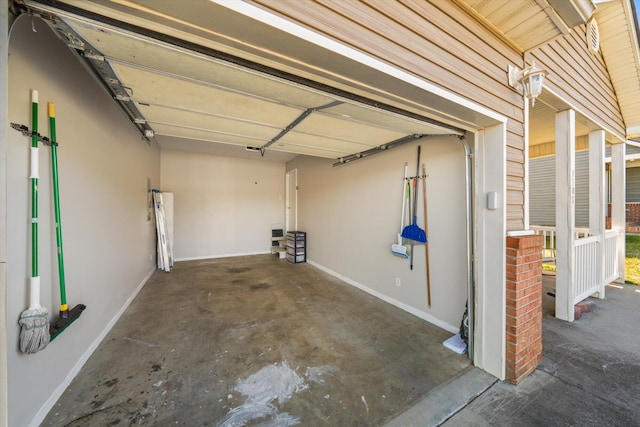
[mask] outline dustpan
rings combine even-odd
[[[410,241],[409,243],[427,244],[427,237],[425,231],[417,225],[417,217],[416,213],[417,209],[417,176],[413,183],[414,191],[413,223],[409,225],[404,228],[401,234],[402,238]],[[419,153],[418,158],[419,160]]]
[[[416,223],[417,223],[417,219],[415,214],[413,218],[413,223],[410,225],[405,227],[401,235],[403,239],[411,241],[410,243],[427,244],[427,239],[425,231],[419,227]]]

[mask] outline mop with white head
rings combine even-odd
[[[21,327],[19,346],[21,351],[28,354],[35,353],[45,348],[50,340],[48,311],[40,305],[40,277],[38,273],[38,182],[39,176],[38,153],[38,92],[34,89],[31,94],[32,114],[32,143],[30,149],[30,170],[32,206],[31,224],[32,232],[32,275],[30,279],[30,303],[29,308],[21,313],[18,323]]]

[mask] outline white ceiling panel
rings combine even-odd
[[[297,145],[279,144],[275,144],[269,148],[270,150],[283,152],[294,153],[304,155],[334,159],[352,154],[353,153],[347,152],[342,152],[331,150],[314,147],[303,146]]]
[[[281,131],[277,127],[258,125],[241,121],[221,118],[203,114],[196,114],[191,112],[156,106],[147,106],[141,105],[140,109],[147,121],[153,125],[158,124],[168,124],[179,125],[186,128],[205,129],[222,134],[244,136],[257,139],[263,142],[258,145],[269,141],[276,134]]]
[[[159,135],[154,137],[162,149],[195,152],[208,154],[225,157],[230,157],[252,159],[262,159],[281,163],[285,163],[296,157],[299,153],[292,153],[283,151],[271,150],[265,151],[264,156],[258,151],[246,150],[244,146],[228,144],[216,144],[208,141],[194,140],[187,140],[180,138]]]
[[[170,136],[187,139],[191,139],[226,144],[230,144],[246,146],[260,146],[263,140],[255,138],[235,136],[216,132],[206,129],[200,129],[188,128],[177,125],[155,124],[153,126],[154,131],[159,135]]]
[[[259,98],[242,95],[232,92],[154,73],[116,64],[115,69],[125,86],[131,88],[133,98],[142,103],[155,104],[172,107],[189,111],[203,112],[228,118],[249,119],[254,122],[284,128],[304,111]]]
[[[288,145],[316,147],[321,149],[330,150],[338,152],[356,153],[382,144],[366,144],[341,140],[337,140],[332,138],[319,135],[312,135],[294,131],[287,134],[275,143]]]
[[[294,131],[314,135],[321,135],[327,138],[334,138],[339,140],[359,142],[370,146],[374,146],[382,144],[406,135],[405,133],[383,129],[381,129],[372,124],[366,125],[362,123],[353,122],[346,119],[340,119],[324,115],[320,113],[316,113],[311,115],[297,126]]]
[[[164,45],[117,31],[103,28],[98,29],[83,22],[76,22],[72,26],[96,48],[115,63],[128,63],[201,82],[242,92],[286,104],[295,101],[295,105],[304,108],[310,108],[330,103],[333,99],[325,95],[261,73],[195,53],[189,53]]]
[[[390,129],[408,134],[419,134],[423,133],[434,134],[452,134],[451,128],[440,127],[435,124],[429,125],[422,121],[405,116],[388,112],[384,112],[367,106],[363,106],[347,103],[343,103],[330,108],[322,110],[322,114],[333,115],[364,123],[371,124],[382,129]]]

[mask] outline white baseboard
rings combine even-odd
[[[178,258],[175,259],[176,262],[189,261],[201,260],[221,258],[258,255],[267,254],[271,254],[271,251],[261,251],[259,252],[241,253],[237,253],[223,254],[203,256]]]
[[[459,327],[451,325],[425,312],[414,307],[410,306],[387,295],[383,294],[368,287],[352,280],[311,260],[307,260],[307,263],[363,291],[380,299],[405,311],[419,318],[435,325],[454,334],[459,332]]]
[[[37,412],[29,425],[33,427],[39,426],[61,396],[65,390],[76,376],[80,370],[115,324],[119,319],[152,275],[156,270],[155,264],[132,294],[105,327],[100,334],[92,343],[74,365],[60,385],[56,388],[49,398]]]

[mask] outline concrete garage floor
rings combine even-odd
[[[130,425],[238,426],[243,425],[281,426],[297,424],[311,426],[381,425],[408,409],[437,387],[473,370],[467,355],[457,355],[441,345],[451,334],[338,280],[308,264],[293,264],[270,255],[261,255],[178,263],[170,273],[156,272],[82,369],[45,419],[43,426]]]

